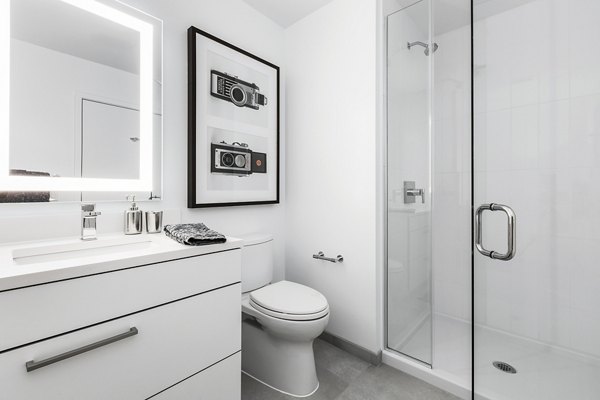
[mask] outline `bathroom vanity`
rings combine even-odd
[[[120,236],[99,237],[95,244],[79,244],[76,239],[47,243],[7,245],[0,248],[0,317],[2,333],[0,337],[0,397],[13,400],[28,399],[180,399],[184,398],[229,399],[240,398],[240,348],[241,240],[230,238],[226,243],[196,247],[181,245],[163,236],[142,235],[133,239]]]

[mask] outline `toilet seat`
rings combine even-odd
[[[328,307],[324,310],[318,313],[310,314],[293,314],[283,313],[277,312],[261,306],[250,300],[249,302],[252,307],[258,311],[266,315],[279,319],[293,321],[310,321],[322,318],[329,314],[329,309]]]
[[[304,321],[320,319],[329,314],[329,307],[326,298],[320,293],[313,289],[303,285],[287,281],[281,281],[251,292],[249,296],[249,304],[258,311],[275,318],[294,321]]]

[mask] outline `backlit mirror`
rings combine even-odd
[[[162,126],[161,79],[162,22],[115,0],[2,0],[1,18],[3,37],[0,47],[5,59],[0,70],[9,90],[4,101],[8,102],[8,107],[2,107],[1,120],[6,129],[0,131],[0,202],[34,202],[121,199],[123,193],[135,193],[147,198],[160,195],[162,174],[161,163]]]

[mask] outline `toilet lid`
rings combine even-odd
[[[320,293],[313,289],[303,285],[287,281],[280,281],[249,293],[251,302],[261,307],[272,311],[278,313],[289,315],[307,316],[315,314],[319,314],[328,309],[328,304],[326,298]]]

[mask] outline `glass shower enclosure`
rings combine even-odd
[[[428,367],[451,383],[471,389],[475,399],[600,399],[600,271],[595,253],[600,244],[600,40],[600,2],[592,0],[424,0],[402,2],[386,16],[387,46],[387,135],[386,348]]]
[[[396,40],[388,40],[388,94],[387,181],[388,185],[387,222],[387,301],[388,314],[387,341],[389,347],[428,365],[432,363],[431,214],[431,139],[430,135],[431,95],[431,69],[429,19],[429,2],[421,1],[388,17],[388,36]]]
[[[470,105],[471,84],[470,67],[470,8],[467,1],[456,1],[443,10],[437,0],[395,2],[401,5],[387,15],[387,144],[386,167],[387,174],[386,313],[386,344],[388,349],[436,371],[442,371],[460,387],[470,388],[471,380],[471,220],[471,192]]]

